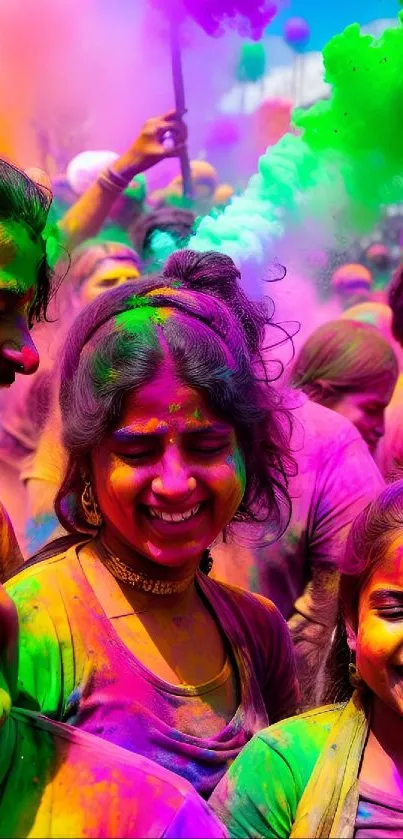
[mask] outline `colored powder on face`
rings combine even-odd
[[[168,410],[170,414],[178,412],[181,408],[181,405],[178,403],[174,403],[168,406]]]
[[[10,221],[0,223],[0,288],[18,295],[23,295],[35,287],[37,280],[38,265],[42,257],[39,247],[31,239],[25,225]]]
[[[202,220],[195,236],[190,239],[188,247],[198,251],[218,250],[231,256],[241,271],[243,283],[252,297],[261,298],[263,289],[262,278],[282,246],[287,264],[303,259],[308,265],[318,251],[322,252],[345,245],[358,234],[370,229],[379,217],[384,204],[400,200],[403,180],[403,146],[401,142],[401,129],[403,113],[403,76],[401,72],[401,56],[403,52],[403,27],[386,30],[378,40],[360,33],[358,25],[354,24],[329,42],[324,51],[325,79],[333,86],[329,100],[321,101],[306,111],[294,113],[294,124],[301,132],[300,136],[287,134],[260,159],[258,173],[252,177],[243,195],[235,198],[218,218],[207,217]],[[312,228],[314,236],[306,236],[306,230]]]

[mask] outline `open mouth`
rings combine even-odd
[[[179,525],[192,520],[205,508],[207,502],[200,502],[192,507],[180,512],[170,512],[154,507],[142,505],[142,509],[145,515],[156,524],[161,524],[169,526]]]

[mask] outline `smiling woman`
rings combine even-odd
[[[20,702],[35,703],[46,713],[149,757],[188,779],[204,797],[209,796],[228,765],[258,728],[295,710],[297,694],[292,647],[285,623],[269,600],[209,579],[210,545],[233,520],[270,521],[277,532],[288,514],[287,475],[291,468],[281,404],[269,382],[257,378],[250,349],[261,347],[268,316],[241,294],[235,265],[224,255],[181,252],[170,260],[164,276],[124,285],[99,297],[81,313],[68,337],[61,370],[61,407],[64,443],[70,460],[55,504],[61,522],[72,535],[69,542],[52,543],[8,585],[20,613]],[[231,287],[237,318],[219,296],[224,285]]]

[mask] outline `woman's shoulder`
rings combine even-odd
[[[33,561],[29,561],[16,572],[13,576],[9,578],[5,584],[5,588],[10,595],[19,593],[33,596],[52,587],[54,597],[55,593],[54,586],[51,586],[51,580],[55,575],[63,572],[68,573],[69,570],[78,565],[78,561],[75,547],[69,549],[55,554],[44,559],[40,559]]]
[[[283,755],[288,763],[294,755],[298,758],[309,750],[313,753],[319,754],[333,727],[339,718],[345,707],[345,703],[322,706],[280,721],[259,732],[256,737],[270,748],[275,750]]]
[[[290,836],[298,805],[333,726],[342,710],[342,706],[325,706],[279,722],[257,733],[241,752],[215,790],[209,803],[228,828],[231,836]]]
[[[234,602],[238,602],[251,607],[256,607],[266,612],[278,611],[274,603],[266,597],[248,590],[239,586],[228,583],[215,578],[205,577],[206,582],[210,589],[221,593],[227,599],[234,600]]]
[[[257,669],[264,680],[272,669],[277,670],[278,658],[281,650],[284,660],[287,656],[288,643],[290,637],[286,622],[274,603],[263,596],[223,582],[205,577],[202,586],[203,592],[207,597],[232,641],[248,648]]]
[[[275,604],[267,598],[259,594],[251,592],[243,588],[215,579],[207,577],[203,588],[216,599],[222,600],[238,611],[247,620],[252,620],[253,623],[262,622],[266,625],[287,625]]]

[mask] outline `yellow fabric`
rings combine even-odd
[[[326,745],[319,758],[298,805],[290,839],[350,839],[353,835],[359,797],[358,781],[359,769],[369,730],[368,717],[356,692],[333,727]]]

